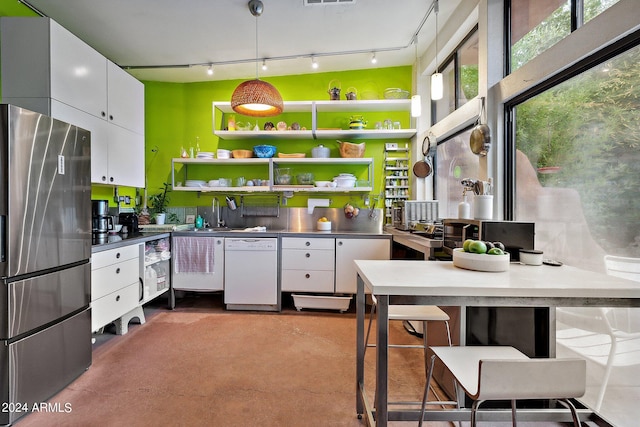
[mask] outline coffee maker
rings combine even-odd
[[[104,235],[114,228],[113,225],[113,218],[109,215],[108,210],[108,200],[92,200],[92,232],[94,236]]]
[[[138,233],[139,231],[138,216],[134,213],[119,213],[119,224],[123,224],[122,232],[123,234],[127,233]]]

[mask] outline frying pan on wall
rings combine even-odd
[[[416,177],[421,178],[425,178],[429,176],[433,173],[433,156],[435,153],[437,142],[435,135],[430,133],[423,139],[422,147],[423,159],[415,163],[413,167],[413,172]]]
[[[470,149],[475,154],[483,157],[487,155],[491,144],[490,129],[488,125],[481,123],[481,120],[485,110],[485,99],[483,96],[481,111],[476,125],[473,129],[470,136]]]

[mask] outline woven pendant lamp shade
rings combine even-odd
[[[266,117],[279,115],[283,110],[284,106],[282,97],[276,88],[269,83],[258,79],[244,81],[234,90],[231,100],[231,106],[234,111],[243,115],[257,117]]]

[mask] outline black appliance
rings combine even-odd
[[[123,227],[123,234],[126,226],[126,233],[135,233],[139,232],[139,228],[138,217],[135,213],[119,213],[119,222]]]
[[[444,232],[443,249],[447,254],[452,255],[453,249],[462,247],[465,240],[468,239],[488,241],[494,242],[499,241],[505,245],[505,249],[510,253],[512,261],[519,261],[519,249],[534,249],[535,231],[535,223],[531,222],[501,221],[491,221],[464,219],[443,219]]]

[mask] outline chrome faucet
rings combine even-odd
[[[221,214],[220,203],[217,197],[213,197],[212,204],[212,211],[213,215],[215,215],[217,227],[224,227],[225,223],[223,219],[221,218]]]

